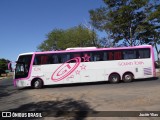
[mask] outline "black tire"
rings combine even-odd
[[[33,82],[33,86],[35,89],[39,89],[43,87],[43,83],[41,79],[37,79]]]
[[[132,82],[133,78],[133,74],[129,73],[127,73],[123,75],[123,81],[126,83]]]
[[[115,83],[119,83],[120,79],[120,76],[118,74],[114,73],[110,75],[109,78],[109,82],[115,84]]]

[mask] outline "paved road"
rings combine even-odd
[[[0,111],[19,111],[23,112],[28,111],[48,111],[46,114],[50,116],[63,116],[63,113],[59,114],[59,112],[53,113],[54,110],[61,111],[76,110],[85,111],[83,110],[92,111],[148,111],[160,111],[160,79],[156,78],[157,79],[149,79],[139,80],[129,83],[122,83],[116,84],[102,83],[86,84],[55,86],[47,86],[42,89],[36,89],[26,88],[18,90],[19,89],[14,88],[12,83],[12,79],[0,80]],[[79,119],[79,114],[75,115],[74,119]],[[88,115],[83,113],[83,117],[80,119],[82,120]],[[89,119],[97,119],[95,118],[86,118]],[[156,119],[158,120],[158,118],[153,118],[153,120]],[[126,120],[126,118],[123,119]]]

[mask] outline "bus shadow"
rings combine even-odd
[[[6,111],[18,113],[24,113],[28,112],[32,113],[34,112],[41,113],[42,117],[41,119],[46,119],[43,117],[55,117],[57,118],[62,117],[64,119],[70,118],[70,120],[84,120],[89,114],[90,113],[95,113],[97,112],[90,108],[90,106],[85,101],[81,100],[75,100],[71,98],[67,99],[66,99],[59,101],[47,101],[33,102],[25,104],[22,105],[16,108],[6,110]],[[17,117],[16,120],[18,120],[23,119]],[[23,120],[24,120],[28,119],[24,117]]]
[[[18,92],[13,86],[12,82],[9,80],[3,80],[3,82],[6,81],[8,82],[2,83],[2,80],[0,83],[0,100],[13,94]]]
[[[100,82],[95,82],[81,83],[73,83],[63,84],[49,85],[44,85],[42,88],[42,89],[55,88],[70,87],[74,87],[83,86],[96,85],[100,85],[105,84],[110,82],[107,81],[104,81]],[[27,90],[32,90],[35,88],[31,87],[23,87],[25,88],[21,88],[17,89],[20,91]]]
[[[7,91],[8,87],[10,87],[10,85],[1,85],[0,88],[0,99],[4,98],[2,97],[6,97],[10,95],[11,95],[11,93]]]
[[[55,85],[46,85],[42,88],[53,88],[66,87],[73,87],[82,86],[95,85],[100,85],[110,83],[107,81],[101,81],[99,82],[93,82],[79,83],[75,83],[65,84],[61,84],[57,85],[59,84]]]
[[[72,87],[81,86],[96,85],[100,85],[109,84],[107,85],[111,84],[113,84],[108,81],[101,81],[99,82],[94,82],[80,83],[75,83],[67,84],[53,85],[46,85],[42,88],[52,88],[67,87]],[[151,77],[153,78],[139,79],[134,80],[130,83],[134,82],[132,83],[137,82],[143,82],[150,81],[154,81],[160,79],[157,77]],[[125,84],[122,80],[117,84]]]

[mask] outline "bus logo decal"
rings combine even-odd
[[[51,77],[52,80],[56,82],[61,80],[67,77],[73,72],[74,72],[76,68],[80,65],[81,59],[80,57],[76,57],[72,59],[71,59],[64,63],[55,70]]]
[[[121,66],[125,66],[138,65],[144,65],[144,62],[142,61],[132,61],[130,62],[119,62],[118,65]]]
[[[89,61],[90,57],[90,55],[89,57],[86,53],[83,58],[82,56],[83,61],[86,62],[90,62],[90,59]]]

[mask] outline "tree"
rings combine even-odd
[[[5,73],[5,70],[9,69],[8,68],[8,64],[10,61],[6,59],[2,58],[0,60],[0,76],[1,74],[1,73]]]
[[[149,44],[153,42],[153,34],[155,31],[155,26],[156,25],[151,22],[151,15],[155,17],[152,17],[152,20],[158,18],[159,11],[157,10],[152,10],[155,9],[155,5],[152,4],[152,1],[146,0],[103,0],[105,4],[105,7],[101,7],[94,10],[89,10],[90,15],[91,23],[93,26],[99,30],[106,30],[104,31],[111,33],[111,38],[115,41],[112,43],[118,43],[125,46],[132,46],[144,44],[144,43]]]
[[[97,40],[97,36],[95,32],[88,29],[81,25],[74,27],[65,30],[59,29],[55,29],[49,33],[48,32],[47,39],[41,43],[38,47],[38,49],[42,51],[51,50],[61,50],[59,49],[63,50],[70,47],[84,47],[93,46],[97,43],[94,42]]]
[[[153,26],[154,26],[152,30],[152,35],[151,37],[152,41],[152,45],[155,47],[157,54],[158,61],[159,59],[158,54],[160,54],[160,49],[159,51],[158,46],[160,43],[160,4],[156,1],[158,0],[154,0],[154,4],[153,2],[154,6],[153,4],[154,7],[152,7],[152,11],[148,19]]]
[[[52,50],[57,50],[58,48],[58,44],[57,46],[58,43],[64,36],[65,31],[61,29],[54,29],[54,30],[47,34],[47,39],[41,43],[38,47],[39,50],[44,51],[49,50],[47,51]]]

